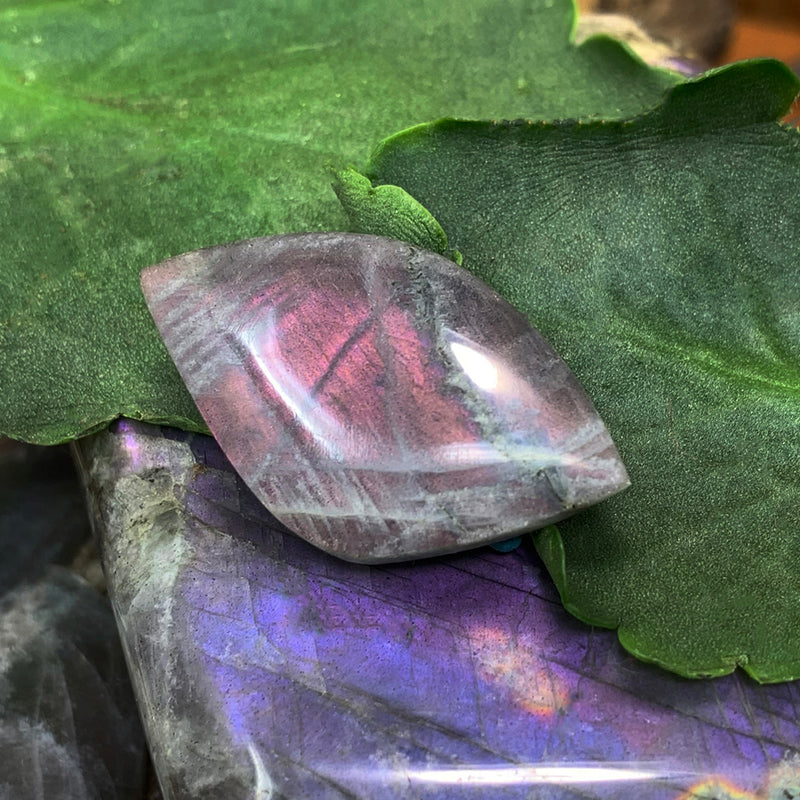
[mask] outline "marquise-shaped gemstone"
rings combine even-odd
[[[372,563],[434,555],[490,543],[554,522],[626,488],[628,476],[603,422],[568,367],[522,315],[479,280],[444,257],[397,241],[366,235],[327,233],[261,238],[184,254],[144,271],[141,282],[147,302],[168,349],[209,428],[242,478],[278,519],[304,539],[344,559]]]

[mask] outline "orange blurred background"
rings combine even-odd
[[[800,70],[800,0],[736,0],[734,24],[726,46],[718,62],[722,64],[751,57],[771,56],[785,61],[797,71]]]
[[[800,0],[576,0],[586,33],[604,32],[625,40],[649,63],[664,65],[665,54],[677,57],[680,63],[696,71],[745,59],[760,57],[771,57],[783,60],[800,76]],[[800,103],[796,103],[788,119],[795,123],[800,122]]]

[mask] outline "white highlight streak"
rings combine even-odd
[[[252,761],[255,773],[255,784],[253,796],[254,800],[271,800],[274,792],[274,785],[255,744],[250,740],[247,749]]]
[[[567,785],[595,783],[651,781],[662,776],[659,772],[648,770],[614,766],[563,766],[502,767],[498,768],[486,767],[409,771],[409,778],[425,783],[471,785],[519,785],[562,784]]]
[[[471,381],[479,388],[485,391],[492,391],[497,388],[498,380],[498,369],[489,357],[477,350],[460,342],[454,341],[449,344],[453,354],[457,361]]]

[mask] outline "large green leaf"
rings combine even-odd
[[[535,537],[568,609],[587,622],[619,628],[620,641],[634,654],[689,676],[721,675],[741,666],[761,682],[800,678],[800,135],[775,123],[797,92],[797,79],[778,62],[750,62],[677,86],[659,109],[630,122],[492,123],[444,121],[411,129],[383,143],[366,170],[376,184],[398,184],[432,213],[470,268],[522,309],[571,365],[605,419],[629,469],[632,485],[627,492]],[[351,208],[353,218],[370,219],[369,214]]]
[[[471,117],[604,115],[618,118],[654,105],[675,76],[648,69],[611,40],[599,39],[577,48],[569,42],[574,13],[570,0],[447,0],[410,7],[398,0],[296,0],[229,0],[217,4],[194,0],[148,0],[16,3],[4,0],[0,12],[0,433],[43,443],[59,442],[95,429],[120,414],[200,429],[203,425],[157,335],[139,294],[138,271],[172,254],[253,235],[344,227],[344,217],[328,184],[328,163],[359,160],[375,141],[405,126],[446,115]]]

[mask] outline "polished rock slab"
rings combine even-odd
[[[0,800],[143,800],[146,787],[146,745],[113,616],[107,601],[91,586],[66,568],[53,566],[33,582],[22,582],[0,600]]]
[[[33,580],[42,575],[51,563],[69,565],[91,541],[91,532],[80,485],[67,447],[36,446],[0,438],[0,597],[16,585]]]
[[[157,770],[166,800],[259,798],[307,800],[581,798],[762,800],[795,797],[800,777],[800,684],[759,686],[740,674],[712,681],[691,682],[635,661],[620,649],[614,633],[586,628],[564,612],[529,542],[511,554],[480,550],[400,565],[362,566],[332,558],[284,530],[237,477],[212,439],[126,422],[77,445],[102,542],[103,560]]]
[[[629,485],[627,474],[605,426],[569,368],[519,312],[471,274],[442,256],[394,240],[357,234],[327,233],[270,237],[214,247],[179,256],[144,271],[141,284],[155,322],[205,421],[246,483],[279,520],[314,545],[350,561],[377,563],[446,553],[511,538],[518,532],[539,528],[607,498]]]

